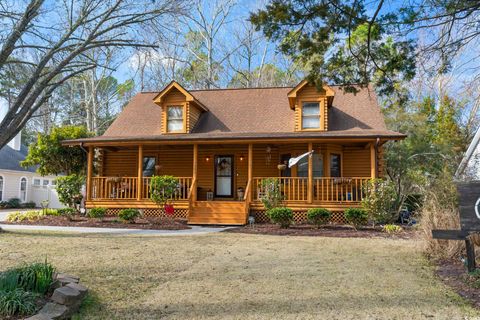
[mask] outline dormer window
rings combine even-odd
[[[182,106],[167,106],[167,132],[171,133],[180,132],[184,132],[184,113],[183,115],[184,107]]]
[[[319,129],[320,127],[320,103],[318,102],[303,102],[302,105],[302,129]]]

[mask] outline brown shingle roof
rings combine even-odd
[[[387,130],[373,90],[362,89],[356,94],[343,92],[339,87],[331,86],[335,91],[333,105],[329,108],[328,131],[324,132],[294,132],[294,111],[290,109],[287,94],[293,88],[261,88],[239,89],[195,90],[188,91],[210,110],[202,114],[191,134],[161,135],[161,108],[152,101],[157,92],[139,93],[134,97],[108,129],[103,136],[87,139],[96,141],[133,140],[171,140],[220,139],[251,138],[300,137],[370,137],[401,138],[405,135]]]

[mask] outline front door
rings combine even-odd
[[[233,167],[233,156],[229,155],[225,156],[215,156],[215,197],[220,197],[233,198]]]

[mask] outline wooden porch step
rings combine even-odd
[[[241,225],[245,224],[245,209],[246,203],[239,201],[198,201],[193,203],[189,214],[188,223],[191,224],[207,224],[230,225]]]

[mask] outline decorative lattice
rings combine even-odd
[[[254,216],[256,223],[267,223],[271,221],[266,214],[266,210],[251,210],[250,215]],[[343,211],[333,211],[332,216],[330,220],[331,223],[340,224],[346,224],[346,222]],[[299,224],[307,222],[307,211],[293,211],[294,222]]]
[[[144,216],[149,217],[167,217],[167,215],[162,210],[155,208],[149,209],[151,208],[147,209],[143,209]],[[188,216],[188,209],[174,209],[173,217],[176,218],[186,219]]]
[[[143,215],[147,217],[166,217],[165,213],[161,210],[156,208],[149,208],[145,209],[138,209],[142,211],[143,211]],[[188,209],[174,209],[174,213],[172,217],[182,219],[187,219],[188,215]],[[107,211],[107,215],[118,215],[119,213],[123,208],[108,208]]]

